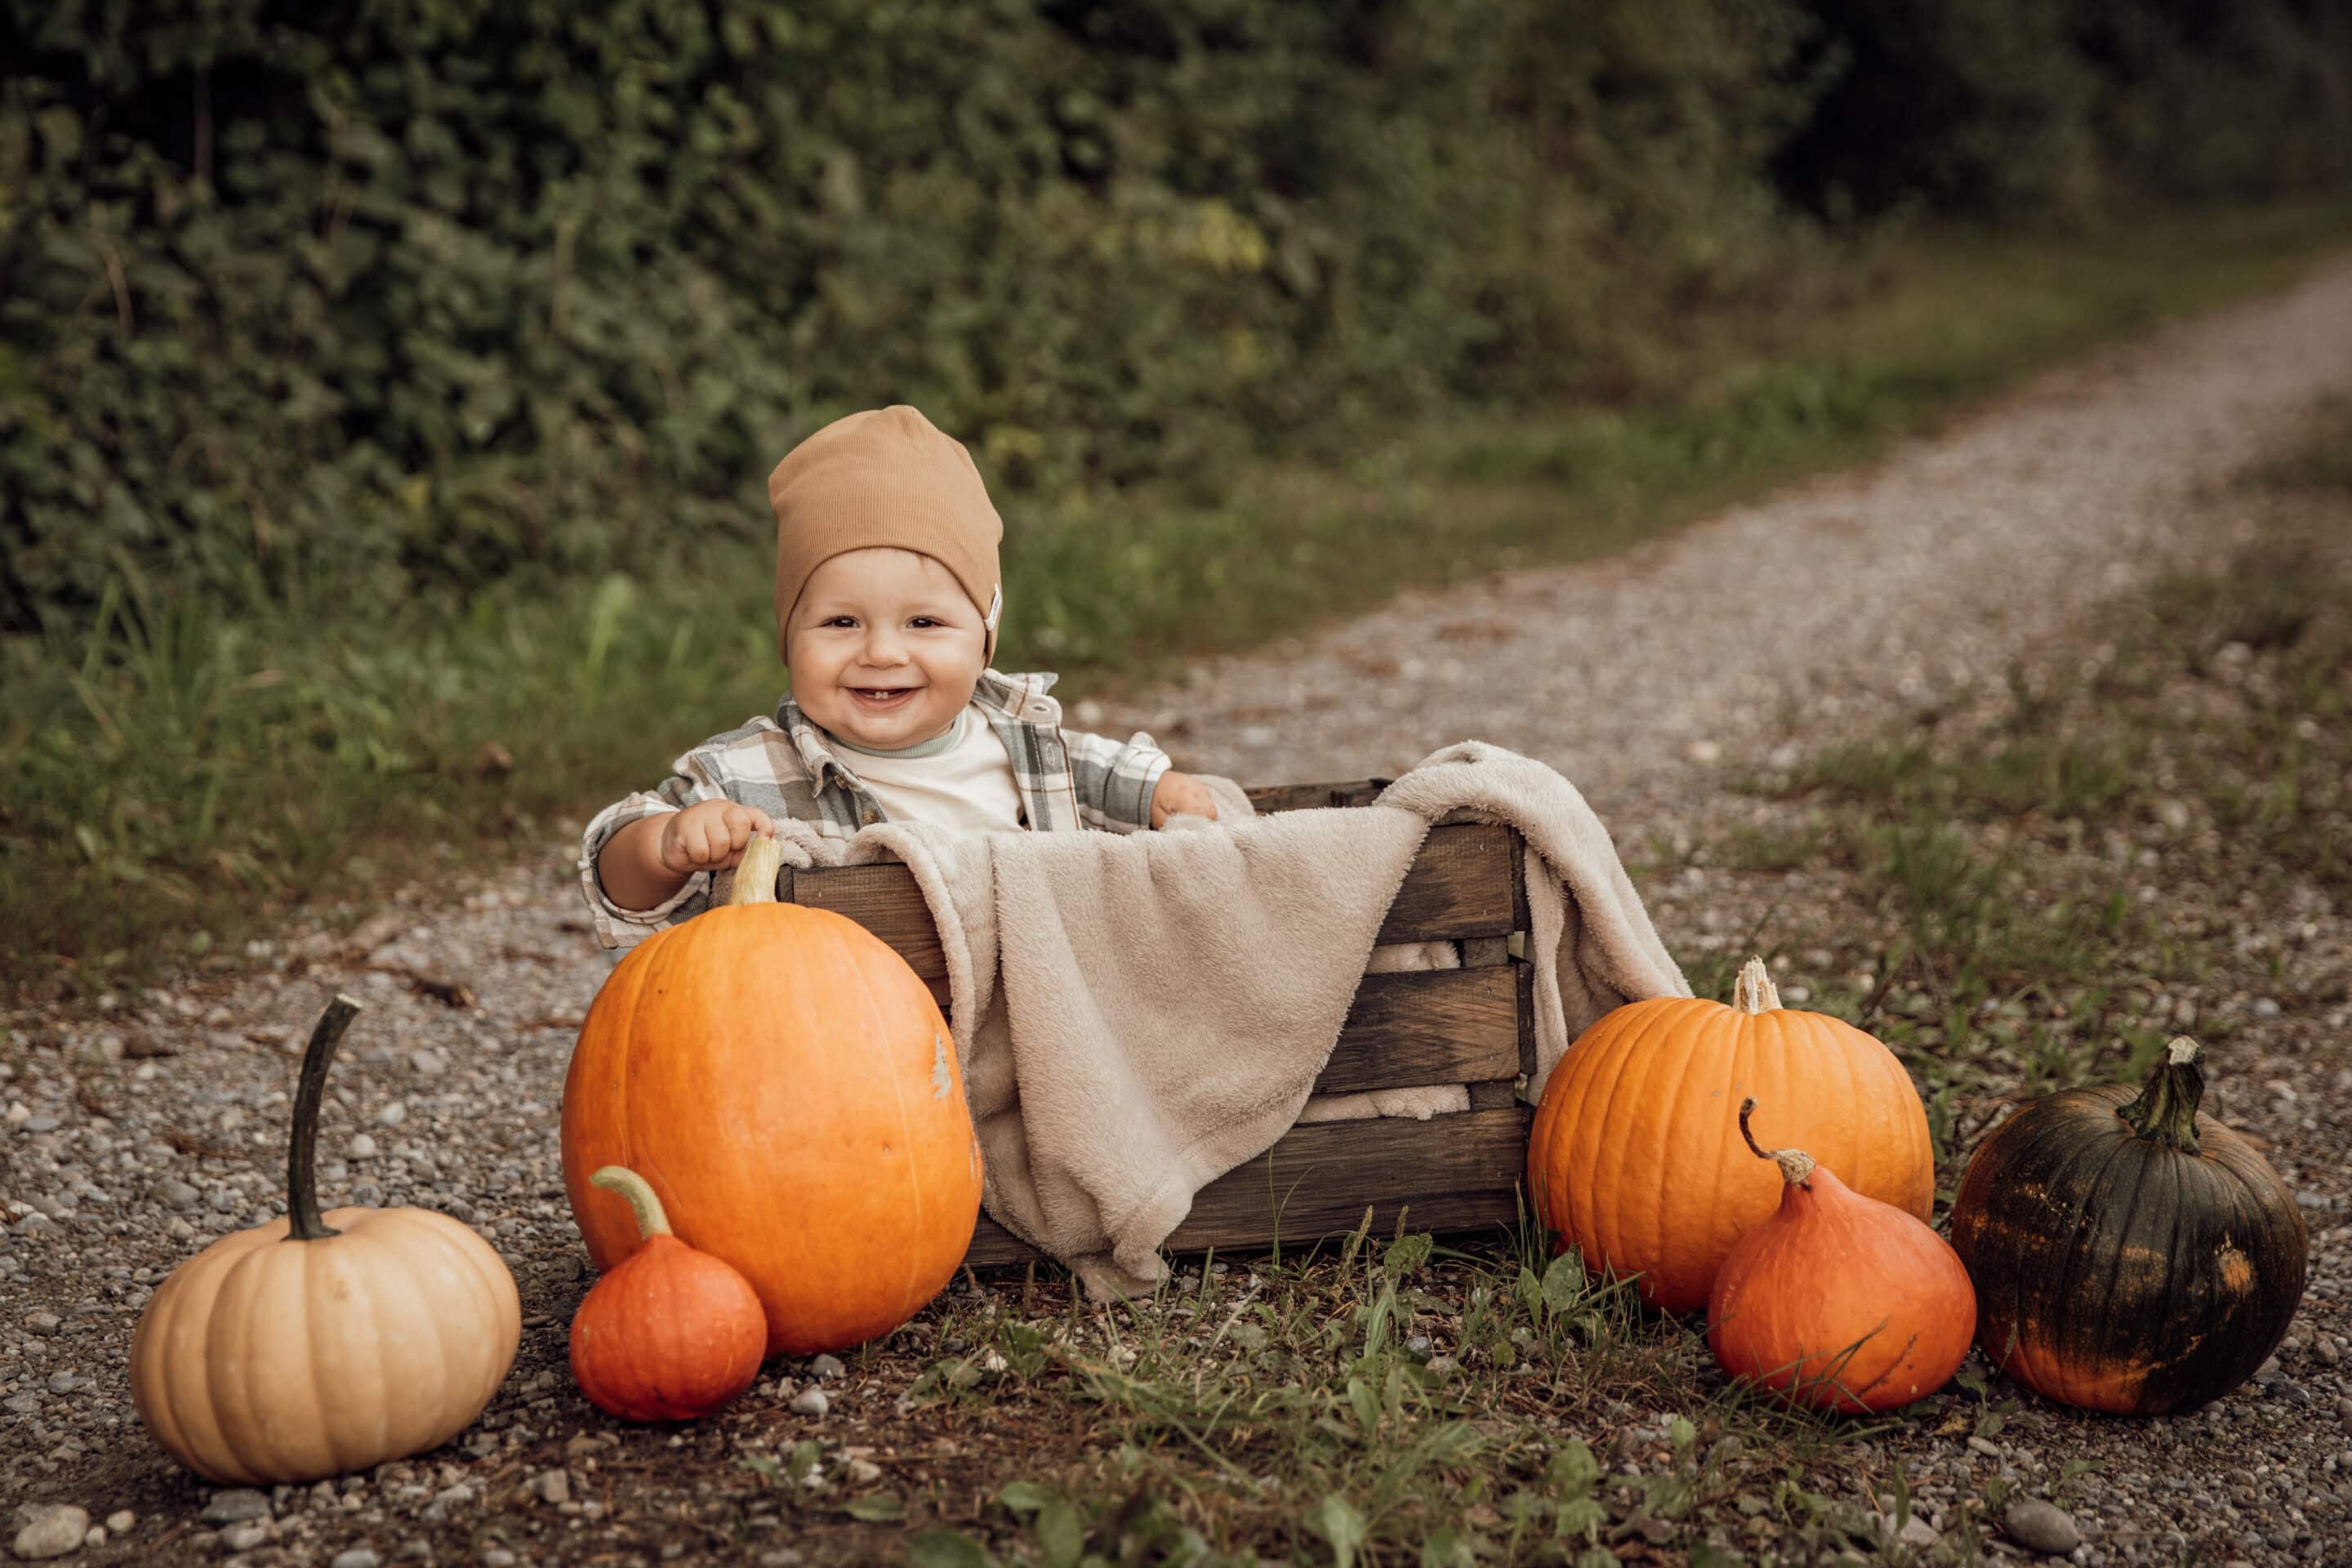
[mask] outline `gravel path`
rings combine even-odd
[[[1407,595],[1361,618],[1250,655],[1203,663],[1185,684],[1079,717],[1149,729],[1186,764],[1254,781],[1393,775],[1440,746],[1474,736],[1549,761],[1581,786],[1606,820],[1666,808],[1704,784],[1686,764],[1883,720],[1941,688],[2000,671],[2010,655],[2170,562],[2199,557],[2211,542],[2210,487],[2283,437],[2318,395],[2352,385],[2352,265],[2336,265],[2284,298],[2239,307],[2052,374],[1935,438],[1905,444],[1873,467],[1782,491],[1613,559]]]
[[[566,844],[461,889],[415,889],[348,938],[313,930],[254,946],[252,975],[117,999],[97,1018],[13,1017],[0,1068],[0,1497],[49,1511],[16,1520],[89,1561],[307,1563],[647,1561],[602,1537],[616,1473],[634,1474],[635,1509],[675,1521],[679,1552],[700,1554],[713,1540],[693,1521],[710,1470],[656,1468],[657,1436],[631,1436],[628,1464],[569,1385],[562,1338],[585,1268],[560,1187],[554,1111],[574,1026],[608,967],[577,910]],[[2170,561],[2212,558],[2239,520],[2217,481],[2288,433],[2315,397],[2352,384],[2352,266],[2335,266],[2284,297],[2230,310],[2049,377],[1937,437],[1903,446],[1869,469],[1791,489],[1612,561],[1429,593],[1080,719],[1150,728],[1189,763],[1254,780],[1392,774],[1438,745],[1475,734],[1547,758],[1580,783],[1620,837],[1686,835],[1722,806],[1721,768],[1887,721],[2060,635],[2091,606]],[[130,1331],[154,1281],[211,1238],[276,1213],[294,1049],[334,990],[367,1000],[331,1085],[320,1137],[321,1188],[330,1202],[429,1205],[479,1226],[516,1271],[527,1320],[521,1360],[487,1419],[455,1447],[330,1486],[215,1495],[164,1460],[136,1425],[124,1382]],[[2320,1058],[2278,1068],[2288,1092],[2238,1112],[2314,1190],[2314,1309],[2269,1388],[2246,1391],[2196,1424],[2103,1424],[2095,1449],[2132,1475],[2209,1474],[2214,1509],[2248,1505],[2213,1546],[2256,1560],[2352,1562],[2352,1544],[2324,1547],[2297,1510],[2313,1491],[2352,1487],[2352,1390],[2340,1369],[2352,1279],[2340,1118],[2315,1109]],[[2177,1561],[2179,1510],[2112,1499],[2079,1562]],[[2080,1424],[2039,1408],[2013,1426],[1991,1462],[2032,1479],[2081,1449]],[[832,1464],[873,1469],[854,1433],[904,1392],[851,1380],[832,1387]],[[768,1421],[817,1369],[788,1365],[753,1398]],[[2284,1401],[2296,1429],[2252,1442],[2243,1423]],[[790,1563],[793,1548],[761,1546],[754,1516],[751,1561]],[[1975,1460],[1951,1437],[1955,1485]],[[1656,900],[1662,928],[1684,900]]]

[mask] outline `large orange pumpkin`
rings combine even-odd
[[[1748,1157],[1737,1132],[1737,1107],[1750,1095],[1778,1107],[1786,1139],[1843,1173],[1853,1191],[1927,1218],[1933,1195],[1933,1153],[1923,1105],[1905,1068],[1881,1042],[1826,1015],[1783,1009],[1763,963],[1752,959],[1738,977],[1733,1005],[1690,998],[1655,998],[1614,1008],[1579,1037],[1549,1081],[1531,1132],[1528,1182],[1541,1223],[1554,1233],[1558,1248],[1580,1247],[1588,1263],[1638,1279],[1639,1294],[1656,1308],[1683,1313],[1704,1306],[1718,1268],[1740,1236],[1775,1212],[1781,1184],[1774,1172]]]
[[[562,1117],[562,1165],[572,1212],[599,1268],[615,1268],[638,1242],[630,1205],[589,1184],[598,1168],[625,1165],[646,1178],[684,1243],[731,1264],[755,1289],[767,1319],[768,1353],[804,1354],[852,1346],[898,1326],[929,1301],[951,1278],[969,1245],[980,1206],[982,1164],[953,1045],[936,1001],[903,960],[871,932],[836,913],[774,902],[775,844],[759,838],[737,868],[735,902],[651,936],[613,970],[584,1019],[567,1077]]]

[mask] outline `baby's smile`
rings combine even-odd
[[[847,689],[855,700],[863,708],[877,712],[893,710],[907,706],[923,688],[914,686],[902,687],[851,687]]]

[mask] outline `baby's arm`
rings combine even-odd
[[[708,909],[716,872],[737,864],[742,847],[755,833],[773,835],[778,824],[820,819],[819,804],[792,741],[770,721],[758,719],[703,742],[676,760],[671,773],[656,790],[633,794],[599,812],[584,830],[577,866],[594,931],[604,946],[624,949]]]
[[[1205,787],[1193,776],[1174,770],[1167,754],[1143,732],[1122,743],[1090,732],[1065,729],[1062,732],[1082,820],[1087,826],[1122,832],[1162,826],[1170,816],[1181,813],[1216,818],[1217,811]]]
[[[703,799],[677,811],[642,817],[614,831],[596,858],[596,874],[608,897],[618,906],[636,912],[651,910],[674,897],[695,873],[733,868],[752,836],[772,836],[774,825],[765,811],[724,799]]]
[[[655,790],[635,793],[599,812],[583,831],[578,866],[583,893],[599,942],[608,948],[628,948],[656,931],[691,918],[707,907],[709,878],[691,870],[677,873],[662,862],[662,841],[671,825],[693,811],[701,819],[734,802],[726,795],[702,748],[677,758],[671,773]]]

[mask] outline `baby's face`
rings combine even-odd
[[[855,744],[885,751],[916,745],[945,732],[970,701],[984,667],[985,632],[980,612],[950,573],[932,557],[896,548],[867,548],[845,552],[824,561],[805,584],[786,639],[793,698],[809,720]]]

